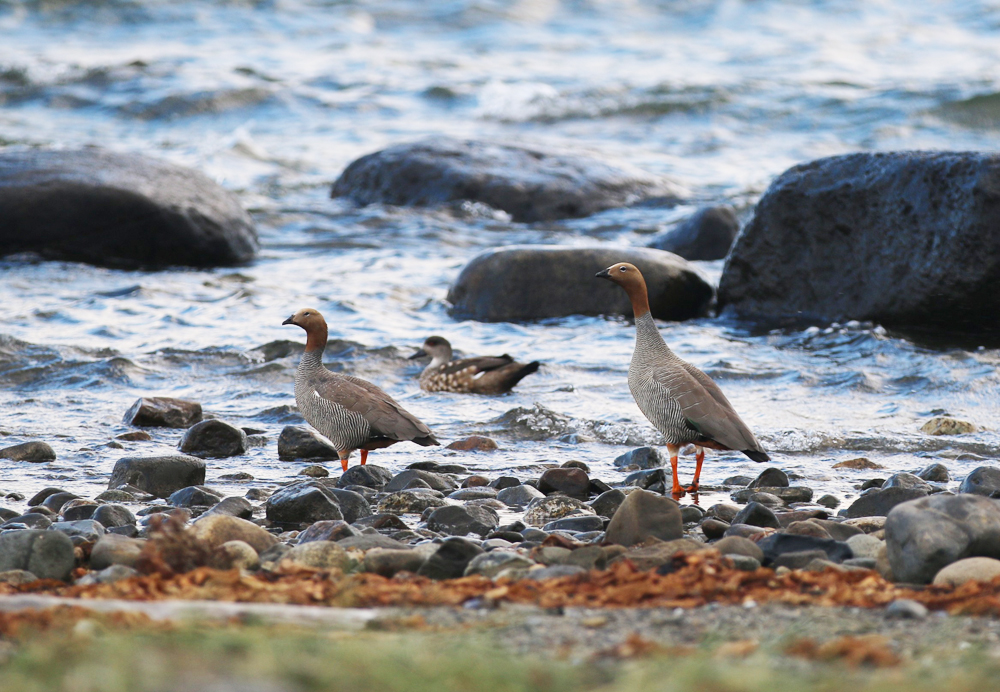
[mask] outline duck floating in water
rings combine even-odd
[[[717,385],[702,371],[678,357],[666,344],[658,330],[649,309],[646,283],[640,271],[630,263],[617,263],[595,275],[624,287],[632,304],[636,328],[636,343],[629,370],[628,381],[631,392],[642,413],[665,436],[672,469],[672,494],[677,498],[685,493],[697,491],[706,448],[740,451],[756,462],[768,461],[769,457]],[[679,485],[677,468],[679,447],[693,443],[696,448],[696,469],[692,485],[686,488]]]
[[[452,346],[444,337],[430,336],[424,343],[421,349],[409,358],[415,359],[429,356],[433,358],[420,375],[420,385],[423,390],[430,392],[444,391],[458,393],[497,394],[508,392],[524,377],[537,371],[540,365],[537,361],[525,364],[516,362],[510,355],[473,357],[452,361]]]
[[[316,309],[300,309],[281,324],[299,326],[307,332],[307,345],[295,375],[295,394],[297,406],[307,422],[331,441],[336,448],[344,471],[348,469],[348,460],[353,450],[360,450],[362,466],[366,463],[368,452],[403,441],[410,441],[422,446],[439,445],[438,441],[425,424],[404,409],[391,397],[376,385],[356,377],[331,372],[322,364],[322,356],[328,339],[328,327],[322,315]]]

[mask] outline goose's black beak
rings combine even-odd
[[[595,274],[595,278],[601,278],[610,279],[610,267]]]
[[[422,348],[408,358],[409,360],[413,360],[424,357],[429,356]]]
[[[292,315],[282,322],[282,325],[286,325],[295,324],[294,319],[294,315]]]

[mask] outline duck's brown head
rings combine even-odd
[[[613,265],[597,273],[596,277],[606,279],[623,287],[631,300],[635,316],[639,317],[649,311],[647,289],[645,281],[639,269],[630,263],[622,262]]]
[[[448,340],[439,336],[432,336],[426,339],[421,349],[410,357],[411,360],[427,356],[429,356],[434,360],[439,360],[446,362],[451,360],[452,352],[452,347]]]
[[[327,339],[327,325],[322,315],[317,310],[310,308],[303,308],[285,320],[282,325],[295,325],[304,329],[308,335],[306,349],[311,350],[325,347]]]

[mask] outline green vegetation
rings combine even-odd
[[[820,662],[763,648],[742,658],[724,645],[717,649],[631,651],[642,655],[624,660],[612,656],[572,663],[572,652],[567,659],[527,657],[502,652],[487,632],[366,631],[353,633],[257,626],[182,627],[139,631],[111,630],[85,620],[71,629],[20,637],[15,644],[3,643],[0,689],[24,692],[165,692],[174,690],[251,692],[469,692],[480,689],[495,692],[631,692],[637,690],[656,692],[842,692],[928,692],[947,689],[951,692],[978,692],[991,688],[1000,673],[1000,662],[980,653],[947,656],[883,668],[851,667],[841,662]]]

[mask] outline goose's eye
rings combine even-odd
[[[620,272],[624,273],[625,271],[626,273],[627,269],[625,266],[621,266],[623,267],[620,267]]]

